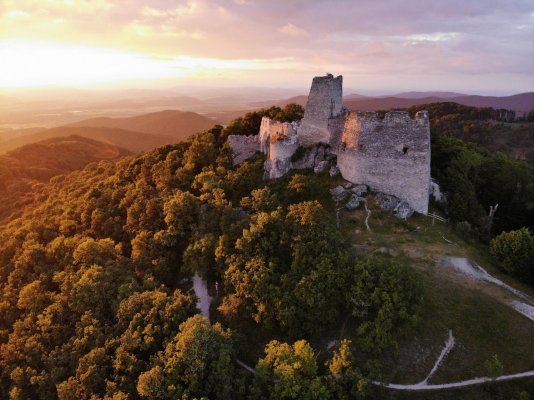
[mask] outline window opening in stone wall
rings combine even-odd
[[[403,154],[407,154],[407,153],[409,149],[409,148],[408,146],[404,146],[402,150],[403,152]]]

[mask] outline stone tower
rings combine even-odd
[[[314,77],[312,83],[305,110],[305,113],[299,129],[299,140],[301,145],[305,147],[320,143],[330,144],[331,140],[331,131],[328,126],[331,120],[335,119],[343,112],[342,97],[342,76],[335,77],[328,73],[326,76]]]

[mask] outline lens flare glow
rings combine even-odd
[[[183,77],[187,75],[208,75],[222,71],[239,70],[254,70],[264,68],[265,60],[226,60],[207,58],[199,58],[184,56],[162,57],[146,54],[52,42],[10,39],[0,42],[0,87],[7,88],[48,86],[53,85],[72,85],[81,86],[139,80]],[[285,67],[288,60],[277,60],[281,63],[269,61],[269,68]]]

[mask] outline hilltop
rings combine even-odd
[[[228,135],[252,135],[259,131],[262,116],[276,117],[282,110],[271,109],[248,114],[228,125],[199,133],[184,142],[168,145],[134,156],[91,163],[82,170],[51,179],[14,215],[0,226],[0,395],[30,398],[66,398],[76,392],[81,397],[154,398],[207,397],[211,399],[261,399],[278,390],[290,390],[298,399],[318,393],[332,399],[355,395],[365,398],[483,399],[496,390],[508,399],[533,388],[531,379],[489,383],[462,389],[398,393],[373,385],[372,381],[409,385],[426,378],[430,384],[450,383],[488,375],[487,362],[493,360],[498,374],[507,375],[534,369],[534,359],[531,350],[532,322],[509,305],[514,296],[486,282],[473,281],[441,265],[445,257],[467,257],[505,283],[532,297],[534,290],[517,275],[507,275],[488,253],[485,207],[500,203],[492,234],[533,224],[529,193],[534,177],[532,167],[434,132],[432,138],[432,175],[437,178],[450,202],[430,205],[439,220],[417,215],[406,222],[395,217],[376,193],[366,190],[363,204],[349,209],[344,201],[336,201],[329,190],[348,183],[328,172],[292,171],[280,179],[262,180],[265,157],[259,154],[234,167],[227,144]],[[457,341],[433,376],[427,377],[447,338],[450,329]],[[196,315],[199,300],[205,317]]]
[[[96,127],[115,128],[157,135],[165,135],[173,138],[177,141],[184,140],[194,133],[206,130],[210,128],[215,124],[214,120],[193,112],[186,112],[175,110],[165,110],[131,117],[117,118],[108,118],[108,117],[88,119],[67,125],[69,127]]]
[[[73,135],[108,143],[128,150],[133,153],[137,153],[148,150],[178,141],[172,137],[163,135],[156,135],[132,131],[116,128],[94,127],[59,127],[57,128],[48,129],[25,135],[21,135],[8,139],[0,143],[0,153],[10,151],[22,146],[44,140],[60,137],[67,137]]]
[[[83,169],[87,164],[104,160],[115,160],[131,153],[112,144],[98,141],[75,135],[56,137],[35,143],[25,145],[0,156],[0,202],[2,206],[0,214],[0,221],[14,211],[21,211],[21,206],[28,200],[25,196],[30,194],[35,187],[48,181],[55,176],[69,173],[73,171]]]

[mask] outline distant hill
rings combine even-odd
[[[449,99],[448,101],[456,102],[464,105],[476,107],[490,107],[498,109],[508,109],[516,111],[516,113],[520,113],[527,112],[534,109],[534,92],[528,92],[509,96],[500,97],[494,96],[475,96],[477,95],[457,97]]]
[[[351,93],[353,94],[346,95],[345,94],[344,99],[360,99],[367,98],[370,96],[366,96],[356,93]]]
[[[515,95],[499,97],[495,96],[475,96],[475,95],[447,98],[446,101],[474,107],[491,107],[497,109],[506,109],[513,110],[520,116],[525,112],[534,109],[534,92],[530,92]],[[406,108],[422,104],[435,103],[444,101],[444,99],[439,97],[408,98],[396,97],[384,97],[380,98],[350,99],[344,99],[344,106],[351,110],[366,111],[386,110],[394,108]]]
[[[5,142],[20,136],[35,134],[42,131],[47,128],[43,128],[35,127],[34,128],[12,129],[0,129],[0,147],[1,149],[1,142]]]
[[[423,109],[428,111],[432,127],[443,134],[456,137],[466,142],[475,144],[481,148],[487,149],[491,154],[499,151],[514,159],[522,160],[534,165],[534,123],[524,122],[507,122],[506,115],[494,109],[486,107],[481,108],[462,105],[454,102],[445,102],[441,103],[424,104],[411,107],[408,110],[412,115]]]
[[[409,99],[418,99],[432,97],[436,97],[442,99],[448,99],[458,97],[467,96],[464,94],[455,92],[437,91],[410,91],[408,92],[403,92],[389,96],[383,96],[386,97],[393,97]]]
[[[518,116],[522,116],[524,112],[527,112],[534,109],[534,92],[531,92],[508,96],[499,97],[495,96],[488,96],[466,95],[460,93],[435,91],[431,92],[418,92],[417,91],[400,93],[392,96],[365,96],[355,93],[343,97],[344,106],[350,110],[359,111],[370,111],[387,110],[397,108],[407,108],[422,104],[437,103],[446,101],[474,107],[491,107],[497,109],[507,109],[515,111]],[[306,107],[307,96],[303,95],[281,100],[277,100],[253,103],[254,107],[269,107],[273,105],[281,107],[289,103],[296,103]]]
[[[289,98],[281,100],[271,100],[251,103],[251,106],[259,108],[267,108],[273,106],[284,107],[286,104],[295,103],[305,107],[306,105],[308,95],[300,95]]]
[[[161,146],[179,141],[178,139],[170,136],[144,133],[115,128],[99,127],[59,127],[28,135],[20,136],[0,142],[0,154],[28,144],[38,142],[47,139],[75,135],[112,144],[116,146],[127,150],[133,153],[137,153],[149,150]]]
[[[34,143],[25,145],[0,156],[0,205],[0,220],[6,217],[10,210],[20,209],[36,185],[48,182],[52,177],[83,169],[87,164],[103,160],[113,160],[131,153],[114,145],[79,136],[72,135],[65,137],[54,138]]]
[[[370,111],[387,110],[395,108],[406,108],[421,104],[440,102],[444,100],[437,97],[415,98],[414,99],[395,97],[390,97],[376,98],[355,99],[344,99],[344,106],[350,110],[357,111]]]
[[[97,118],[89,119],[67,125],[70,127],[96,127],[115,128],[144,133],[159,135],[165,135],[173,138],[177,141],[185,140],[192,134],[212,128],[217,123],[214,120],[193,112],[186,112],[174,110],[163,111],[145,114],[137,116],[121,118]]]

